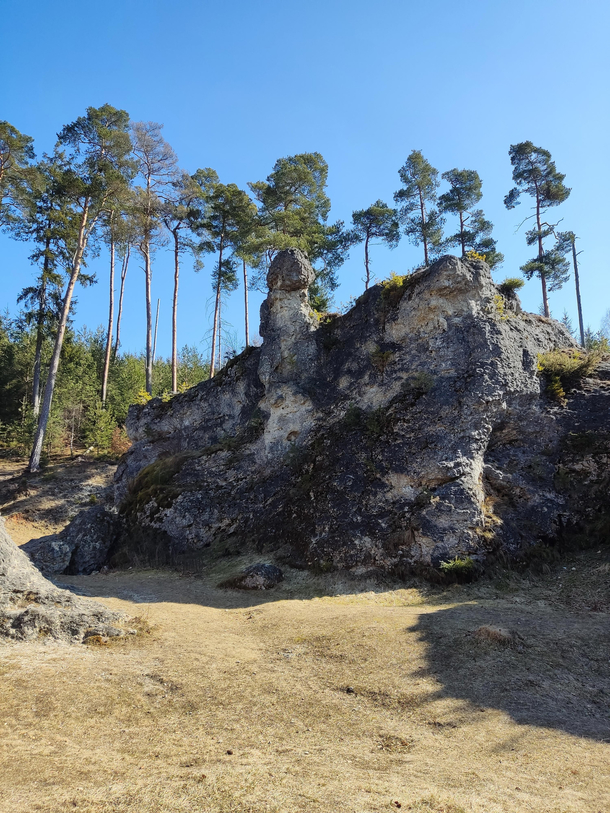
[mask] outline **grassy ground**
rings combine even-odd
[[[492,581],[440,590],[421,583],[383,585],[291,571],[279,589],[254,595],[215,587],[247,561],[219,559],[201,579],[162,571],[127,571],[61,579],[112,607],[143,618],[151,632],[108,646],[63,646],[42,643],[0,646],[0,813],[111,813],[261,813],[265,811],[342,811],[364,813],[402,809],[424,813],[608,813],[610,809],[610,549],[604,548],[563,559],[538,578],[508,573]]]

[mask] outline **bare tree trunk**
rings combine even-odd
[[[249,346],[249,315],[248,292],[248,288],[247,267],[246,262],[247,261],[243,260],[243,269],[244,287],[245,309],[245,345],[247,349]]]
[[[86,233],[86,228],[88,216],[88,205],[84,209],[78,236],[77,250],[73,261],[72,270],[63,303],[58,329],[45,388],[44,396],[34,440],[28,468],[30,473],[36,473],[40,467],[40,458],[50,413],[66,326],[74,290],[80,271],[84,252],[87,240]]]
[[[464,226],[463,212],[459,211],[460,225],[460,238],[462,254],[463,259],[466,255],[465,239]]]
[[[215,370],[216,340],[219,318],[221,287],[221,282],[222,278],[221,273],[222,266],[223,240],[221,235],[219,253],[218,276],[215,305],[212,340],[210,369],[209,379],[213,378]]]
[[[116,357],[120,343],[120,330],[122,314],[125,281],[129,263],[130,253],[130,246],[128,245],[122,261],[120,293],[119,298],[117,318],[116,340],[115,341],[114,354]]]
[[[218,308],[218,369],[220,370],[222,367],[222,289],[221,291]]]
[[[146,308],[146,390],[149,395],[152,395],[152,368],[153,364],[152,357],[152,318],[151,295],[151,269],[150,246],[147,240],[143,247],[143,251],[145,264]]]
[[[538,254],[539,261],[542,261],[544,253],[542,238],[540,210],[540,202],[538,193],[537,191],[536,200],[536,213],[538,233],[538,242],[539,256]],[[542,289],[544,314],[546,318],[550,318],[550,312],[548,302],[548,298],[546,278],[542,269],[540,273]]]
[[[32,391],[32,398],[33,416],[37,418],[40,410],[41,370],[41,362],[44,326],[44,311],[46,296],[46,277],[43,273],[39,302],[39,306],[37,322],[37,332],[33,374]]]
[[[425,209],[423,195],[420,189],[419,191],[420,205],[421,220],[422,226],[422,234],[424,247],[425,261],[426,268],[429,264],[428,246],[427,237],[425,231],[426,222],[425,217]]]
[[[112,345],[112,339],[114,315],[114,284],[115,262],[115,247],[114,238],[111,233],[110,242],[110,273],[109,296],[109,316],[106,341],[105,355],[102,382],[101,400],[103,405],[105,405],[107,394],[107,387]]]
[[[580,292],[579,277],[576,248],[575,245],[575,238],[572,241],[572,247],[573,261],[575,281],[577,304],[581,342],[581,346],[585,347],[585,339]]]
[[[369,235],[367,231],[367,235],[365,241],[365,265],[366,273],[365,286],[365,290],[369,290],[368,289],[370,282],[369,259],[369,254],[368,250],[369,242]]]
[[[156,355],[157,339],[158,323],[159,319],[160,299],[158,299],[157,304],[155,321],[154,334],[153,348],[152,355],[152,362],[154,366]]]
[[[174,236],[174,258],[175,262],[174,285],[172,312],[172,392],[177,393],[177,313],[178,297],[179,275],[179,244],[178,231],[176,227],[172,232]]]

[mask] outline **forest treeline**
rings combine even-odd
[[[351,223],[328,221],[331,203],[326,191],[328,167],[320,153],[306,153],[279,159],[265,180],[249,183],[247,190],[222,182],[213,168],[201,168],[191,175],[180,167],[176,154],[162,136],[162,124],[130,121],[127,112],[107,105],[91,109],[59,132],[53,152],[36,159],[33,140],[5,121],[0,121],[0,227],[12,237],[29,243],[35,279],[18,296],[22,309],[17,318],[0,320],[0,441],[8,448],[30,451],[30,471],[38,471],[43,451],[84,445],[100,451],[119,453],[126,441],[121,427],[130,403],[157,395],[166,397],[215,373],[227,357],[223,341],[223,305],[230,293],[243,284],[245,344],[250,345],[248,290],[260,284],[275,253],[287,247],[299,247],[308,254],[316,274],[309,296],[316,311],[327,311],[337,283],[337,271],[355,245],[363,246],[366,289],[371,284],[371,247],[381,242],[394,249],[403,236],[423,250],[423,265],[449,251],[483,257],[493,268],[504,261],[492,235],[493,226],[480,207],[483,183],[476,170],[453,169],[440,173],[415,149],[398,171],[400,183],[391,206],[381,199],[352,214]],[[581,344],[586,342],[579,291],[576,234],[560,229],[548,214],[571,194],[548,151],[525,141],[509,148],[514,184],[503,202],[511,210],[526,196],[530,201],[525,236],[535,255],[521,269],[525,277],[540,279],[544,314],[549,317],[548,293],[563,285],[574,269]],[[211,254],[214,304],[210,355],[205,361],[194,348],[178,349],[178,305],[180,270],[185,255],[196,268]],[[95,281],[86,271],[87,259],[105,245],[109,261],[106,328],[94,333],[75,333],[71,325],[75,288]],[[166,246],[173,254],[172,354],[170,360],[156,360],[151,284],[156,252]],[[122,353],[120,338],[125,282],[135,256],[144,267],[146,331],[142,356]],[[443,180],[448,188],[438,194]]]

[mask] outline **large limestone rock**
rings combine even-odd
[[[13,542],[5,529],[4,520],[0,517],[0,639],[25,640],[38,640],[53,639],[66,642],[77,642],[91,636],[115,636],[124,634],[126,617],[119,613],[112,612],[99,603],[78,597],[67,591],[58,588],[43,577],[26,556]]]
[[[579,465],[566,456],[566,439],[591,401],[572,400],[564,410],[546,399],[537,363],[539,353],[575,345],[569,333],[556,321],[521,312],[517,298],[505,299],[494,284],[486,263],[444,257],[430,267],[370,288],[347,314],[319,319],[309,307],[307,289],[314,275],[305,255],[292,249],[277,255],[268,274],[269,295],[261,310],[262,348],[250,348],[214,378],[165,403],[157,399],[129,410],[128,431],[135,442],[116,472],[116,500],[126,528],[109,551],[110,563],[153,561],[174,562],[208,548],[265,550],[295,566],[392,572],[429,571],[457,556],[483,563],[492,552],[516,554],[539,541],[550,539],[581,519],[575,490],[558,487],[558,469]],[[608,430],[608,392],[592,384],[601,422]]]
[[[72,522],[59,533],[32,540],[21,547],[36,566],[46,577],[55,574],[88,575],[100,569],[106,562],[109,550],[118,531],[118,517],[99,505],[78,514]]]

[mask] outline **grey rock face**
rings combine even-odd
[[[5,529],[4,520],[0,518],[0,638],[16,640],[36,640],[48,638],[68,642],[78,642],[91,635],[110,636],[124,635],[125,631],[123,624],[127,619],[123,614],[112,612],[99,603],[78,597],[65,590],[61,590],[45,579],[28,558],[12,541]]]
[[[179,555],[209,547],[270,550],[294,565],[401,572],[435,567],[456,556],[482,560],[498,548],[514,552],[556,534],[572,510],[569,497],[554,486],[567,426],[558,419],[557,407],[546,400],[537,367],[538,354],[575,343],[560,323],[521,311],[516,297],[507,303],[493,283],[486,263],[445,256],[428,268],[370,288],[347,314],[319,322],[309,307],[306,288],[312,272],[302,252],[290,251],[277,256],[269,275],[271,288],[261,311],[262,347],[242,355],[222,374],[165,404],[157,401],[130,410],[127,428],[135,442],[117,472],[117,501],[128,528],[112,551],[128,557],[135,537]]]
[[[221,586],[234,587],[232,588],[247,590],[263,590],[270,589],[278,585],[284,578],[282,570],[274,565],[263,563],[257,563],[244,569],[243,573],[229,580]]]
[[[96,506],[78,514],[76,518],[60,533],[32,540],[22,547],[36,567],[45,575],[61,574],[80,575],[87,575],[100,569],[106,561],[109,550],[117,533],[118,517],[108,511],[102,506]]]

